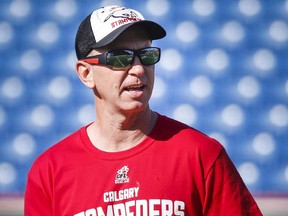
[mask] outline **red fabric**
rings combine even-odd
[[[76,132],[52,147],[40,156],[34,163],[28,175],[28,180],[25,197],[25,216],[74,215],[78,216],[131,215],[198,215],[240,215],[253,216],[262,215],[231,161],[223,148],[219,143],[196,130],[166,117],[159,115],[156,126],[148,137],[141,143],[135,147],[125,151],[114,153],[103,152],[94,147],[88,137],[85,127]]]

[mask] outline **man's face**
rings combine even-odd
[[[131,112],[140,111],[148,108],[148,102],[152,93],[154,82],[154,65],[149,66],[145,66],[141,64],[137,56],[136,55],[134,62],[130,67],[123,69],[114,69],[110,67],[97,65],[92,67],[93,73],[93,79],[95,84],[96,106],[106,109],[116,110],[122,112]],[[95,55],[100,54],[110,50],[119,49],[127,49],[136,50],[151,46],[151,42],[146,35],[145,31],[137,28],[126,30],[122,35],[121,35],[110,45],[100,50],[95,50],[90,54]]]

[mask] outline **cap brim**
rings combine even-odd
[[[107,45],[114,41],[119,35],[127,29],[133,26],[139,26],[143,28],[147,33],[149,38],[152,40],[160,39],[166,36],[166,32],[163,27],[156,23],[152,21],[146,20],[142,20],[144,21],[140,21],[127,24],[120,27],[112,32],[104,38],[98,42],[91,48],[99,48]]]

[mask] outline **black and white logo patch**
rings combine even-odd
[[[123,166],[122,168],[118,170],[115,178],[115,184],[120,184],[129,182],[128,172],[129,170],[128,166]]]

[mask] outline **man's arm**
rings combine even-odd
[[[229,215],[238,216],[236,215],[255,216],[262,215],[254,199],[244,183],[233,163],[229,157],[224,149],[223,149],[216,161],[214,165],[211,169],[205,181],[206,193],[203,213],[208,216],[213,215]]]

